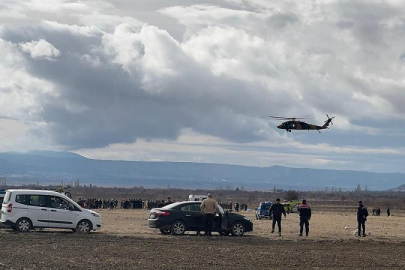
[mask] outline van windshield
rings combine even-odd
[[[7,191],[4,198],[3,203],[3,204],[7,204],[10,200],[11,196],[12,193]]]

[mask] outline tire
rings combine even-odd
[[[231,228],[231,232],[233,236],[242,236],[244,234],[245,230],[245,226],[240,222],[236,222],[232,224]]]
[[[171,227],[171,233],[174,235],[182,235],[184,234],[186,230],[186,226],[184,222],[179,220],[173,223]]]
[[[77,224],[76,231],[78,233],[84,233],[82,234],[87,233],[85,234],[90,233],[91,229],[92,231],[92,226],[90,222],[87,220],[82,220]]]
[[[171,230],[169,229],[160,229],[161,234],[166,235],[167,235],[171,234]]]
[[[20,218],[16,223],[16,227],[17,231],[22,232],[29,232],[31,228],[32,230],[32,225],[31,221],[27,218]]]

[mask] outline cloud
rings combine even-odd
[[[39,138],[52,139],[55,145],[68,149],[106,148],[110,145],[157,141],[175,141],[184,136],[185,130],[220,140],[222,144],[231,143],[242,145],[266,141],[287,145],[297,143],[296,150],[324,148],[337,155],[365,155],[367,147],[381,151],[371,151],[370,155],[384,154],[404,146],[399,126],[404,123],[404,101],[403,61],[404,23],[400,10],[405,6],[401,2],[361,1],[301,1],[227,0],[204,5],[189,5],[187,1],[172,1],[165,4],[149,3],[155,9],[149,11],[177,22],[178,29],[184,29],[184,38],[174,38],[161,23],[157,26],[129,16],[132,10],[120,10],[109,1],[33,1],[25,2],[9,0],[2,8],[26,17],[17,23],[4,22],[0,32],[3,61],[0,65],[1,95],[4,108],[0,109],[0,115],[36,122],[28,129]],[[309,123],[322,124],[325,120],[325,113],[336,115],[335,126],[319,136],[306,132],[287,134],[276,130],[277,122],[269,120],[268,115],[281,115],[292,117],[314,114]],[[317,151],[316,163],[334,160],[333,156],[325,156]],[[270,148],[262,157],[269,154],[275,148]],[[350,151],[355,144],[359,150]]]
[[[52,60],[57,57],[61,54],[59,50],[57,49],[51,44],[45,40],[43,39],[38,40],[40,41],[34,41],[22,43],[20,43],[20,48],[21,46],[22,51],[29,53],[32,58],[35,59],[41,59]]]

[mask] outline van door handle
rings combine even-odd
[[[40,209],[43,211],[47,211],[47,209]]]
[[[50,210],[53,212],[58,212],[55,210]]]

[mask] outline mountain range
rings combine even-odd
[[[278,166],[264,167],[256,167],[232,165],[182,162],[155,162],[133,161],[100,160],[90,159],[74,153],[68,152],[40,151],[32,151],[27,153],[6,152],[0,154],[0,177],[6,180],[9,185],[33,184],[38,183],[42,185],[66,183],[74,183],[77,179],[82,184],[88,185],[126,187],[140,186],[147,187],[205,189],[224,189],[271,190],[275,187],[279,189],[314,190],[321,190],[335,188],[345,190],[354,190],[359,184],[363,189],[367,186],[368,190],[388,190],[399,186],[405,183],[405,173],[378,173],[359,171],[332,170],[301,168],[294,168]]]

